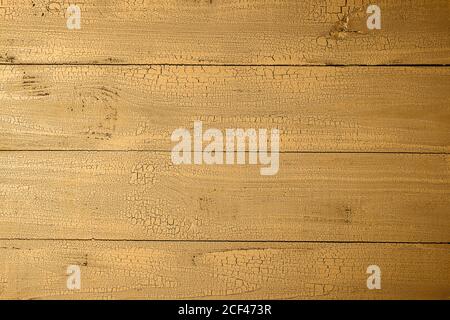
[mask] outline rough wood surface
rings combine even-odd
[[[148,0],[142,1],[102,0],[88,0],[76,2],[81,8],[81,30],[67,30],[65,13],[70,1],[28,0],[0,0],[0,63],[84,63],[88,64],[107,63],[202,64],[361,64],[450,64],[450,6],[448,0],[376,0],[382,11],[382,30],[368,30],[366,8],[374,1],[362,0],[199,0]]]
[[[450,152],[450,68],[360,67],[337,68],[333,67],[250,67],[100,66],[0,66],[0,149],[7,150],[80,150],[171,150],[173,145],[170,139],[171,133],[178,127],[192,128],[194,120],[202,120],[205,128],[279,128],[281,136],[280,151],[435,152]]]
[[[173,166],[169,153],[145,152],[7,152],[0,152],[0,238],[129,239],[287,240],[336,241],[415,241],[450,242],[450,155],[373,154],[280,154],[280,172],[275,176],[260,176],[258,165]]]
[[[450,0],[377,0],[382,16],[382,29],[369,31],[366,26],[368,0],[85,0],[76,2],[82,11],[81,30],[66,29],[68,0],[0,0],[0,299],[108,299],[127,298],[180,299],[187,298],[282,299],[450,299],[450,66],[450,41]],[[201,120],[205,128],[279,128],[281,135],[280,170],[276,176],[260,176],[260,165],[174,166],[170,160],[171,132],[180,127],[192,129],[194,120]],[[81,265],[82,290],[72,292],[66,288],[66,266]],[[382,268],[382,290],[367,290],[367,266],[375,264]]]
[[[218,298],[241,299],[312,299],[450,299],[450,246],[391,244],[329,244],[233,243],[107,242],[83,241],[0,241],[0,298],[41,299],[88,299],[147,298],[158,299],[171,298],[214,299]],[[71,291],[66,288],[66,270],[68,265],[79,265],[81,269],[81,291]],[[368,265],[378,264],[382,271],[381,290],[368,290],[366,285]]]

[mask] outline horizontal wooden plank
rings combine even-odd
[[[179,127],[192,128],[195,120],[202,120],[205,128],[279,128],[281,137],[280,151],[450,152],[450,68],[371,67],[367,68],[305,67],[213,67],[140,66],[136,67],[114,66],[0,66],[0,149],[7,150],[23,149],[30,150],[171,150],[173,144],[170,139],[172,132]]]
[[[450,242],[450,155],[371,154],[281,154],[279,173],[273,176],[260,176],[260,165],[172,165],[170,153],[144,152],[4,152],[0,156],[0,238],[124,239],[259,240],[357,241],[383,241]]]
[[[381,30],[368,30],[366,9],[374,1],[364,0],[190,0],[103,1],[89,0],[77,2],[81,10],[81,30],[68,30],[65,15],[69,2],[41,0],[1,0],[0,5],[0,63],[103,63],[206,64],[433,64],[450,64],[450,6],[448,0],[379,0],[375,2],[381,9]]]
[[[63,241],[0,241],[0,299],[14,298],[27,299],[214,299],[223,298],[246,299],[450,299],[450,275],[448,268],[450,261],[450,247],[446,245],[364,244],[352,244],[212,243],[129,242]],[[80,265],[81,290],[68,290],[66,270],[69,265]],[[369,290],[366,284],[368,276],[367,267],[375,264],[381,268],[381,290]]]

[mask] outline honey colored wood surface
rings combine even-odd
[[[81,7],[81,31],[66,28],[68,1],[38,0],[0,0],[0,299],[450,299],[450,1],[446,0],[274,0],[86,0],[74,3]],[[172,131],[181,127],[192,129],[194,121],[202,120],[204,128],[280,129],[280,169],[276,176],[260,176],[261,165],[173,165],[170,156]],[[380,5],[382,30],[368,30],[366,8],[370,4]],[[380,266],[382,290],[368,290],[366,269],[371,265]],[[67,290],[67,266],[81,266],[81,290]]]
[[[215,299],[219,298],[238,299],[388,299],[449,299],[450,295],[450,252],[447,247],[434,245],[380,244],[343,244],[231,243],[130,242],[64,241],[0,241],[0,298],[41,299],[130,299],[134,298],[171,299]],[[81,266],[81,291],[69,291],[66,286],[68,264]],[[382,270],[381,290],[368,290],[366,285],[367,275],[367,266],[377,264]]]
[[[375,241],[450,242],[450,159],[449,155],[370,154],[280,154],[280,170],[276,176],[260,176],[260,165],[173,165],[168,152],[9,152],[0,152],[0,225],[0,238],[126,239],[157,240],[244,240],[347,241]]]
[[[66,10],[71,1],[30,0],[1,0],[0,5],[0,63],[75,63],[94,64],[141,63],[164,64],[287,64],[292,65],[321,64],[450,64],[450,6],[448,0],[379,0],[375,2],[381,9],[381,30],[368,30],[366,8],[374,1],[362,0],[206,0],[150,0],[142,1],[102,0],[88,0],[77,3],[81,10],[81,30],[69,30],[66,25]]]
[[[281,137],[280,151],[428,152],[450,152],[450,68],[372,67],[367,68],[355,67],[340,68],[332,67],[248,67],[119,66],[0,66],[0,150],[171,150],[174,144],[170,140],[171,132],[180,127],[192,128],[195,120],[202,120],[205,128],[217,128],[223,130],[227,128],[279,128]]]

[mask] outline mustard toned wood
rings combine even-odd
[[[69,1],[27,0],[1,0],[0,5],[0,62],[7,63],[136,64],[232,64],[261,65],[286,64],[290,65],[369,64],[450,64],[450,8],[448,0],[379,0],[375,2],[366,0],[263,0],[155,0],[137,1],[107,0],[88,0],[78,4],[81,11],[81,30],[69,30],[66,25]],[[366,23],[370,15],[365,12],[370,4],[377,4],[381,10],[381,30],[369,30]]]
[[[29,299],[246,299],[448,299],[450,295],[450,274],[447,269],[450,262],[450,246],[397,244],[385,244],[257,243],[153,242],[37,241],[0,241],[0,299],[14,298]],[[366,283],[369,276],[366,272],[368,265],[378,264],[382,271],[381,290],[369,290]],[[68,290],[66,273],[68,265],[80,265],[81,290]]]
[[[365,152],[450,152],[450,68],[372,67],[367,68],[355,67],[342,68],[328,67],[239,67],[127,66],[0,66],[0,150],[159,150],[170,151],[174,145],[170,138],[173,131],[181,127],[192,129],[195,120],[202,121],[204,128],[280,129],[280,151]]]
[[[266,240],[325,241],[376,241],[449,242],[450,216],[450,163],[448,155],[393,154],[343,154],[335,153],[313,154],[280,154],[279,172],[273,176],[260,176],[260,165],[172,165],[170,152],[0,152],[0,238],[31,238],[159,240]]]

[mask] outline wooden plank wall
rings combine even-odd
[[[68,1],[32,0],[0,0],[0,299],[181,299],[185,298],[288,299],[450,299],[450,2],[446,0],[379,0],[375,3],[363,0],[164,0],[128,1],[85,0],[79,3],[82,14],[80,31],[66,28]],[[191,130],[196,119],[209,128],[275,128],[280,130],[280,169],[275,176],[261,176],[256,165],[174,165],[171,161],[171,133],[182,126]],[[367,30],[367,5],[376,3],[382,10],[382,30]],[[83,285],[79,291],[66,288],[66,266],[80,265]],[[368,290],[366,267],[376,264],[382,269],[382,290]]]

